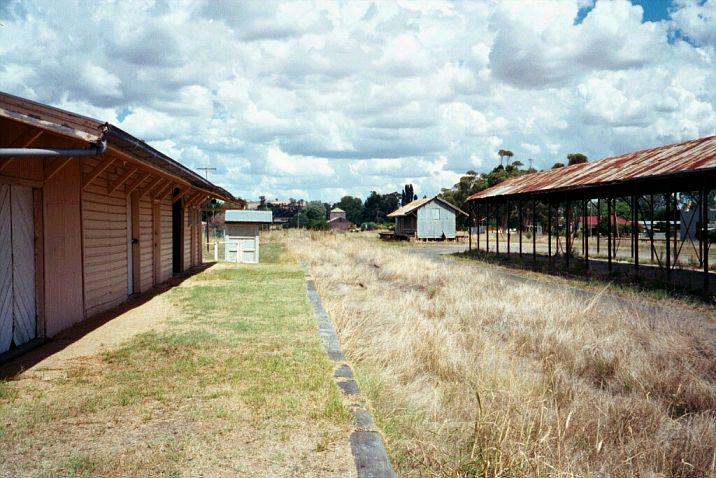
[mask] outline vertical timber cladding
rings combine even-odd
[[[5,271],[0,277],[0,353],[7,351],[12,345],[19,346],[35,338],[37,333],[37,322],[35,268],[35,235],[33,189],[25,186],[0,184],[0,242],[3,246],[0,250],[0,270]]]
[[[157,202],[158,222],[158,228],[159,245],[158,250],[159,258],[157,270],[157,284],[169,280],[172,276],[172,262],[173,258],[172,251],[172,203],[171,196],[169,196]]]
[[[84,318],[83,294],[82,245],[80,192],[81,188],[80,161],[74,157],[61,171],[44,184],[43,192],[44,202],[44,275],[45,279],[44,296],[45,331],[48,337],[68,327]]]
[[[182,199],[183,211],[182,210],[183,218],[183,225],[184,229],[183,238],[184,243],[183,246],[183,265],[182,270],[186,270],[193,267],[191,249],[192,241],[191,237],[192,225],[189,208],[184,207]]]
[[[127,169],[118,162],[114,163],[90,183],[82,192],[82,206],[85,306],[87,318],[111,308],[126,300],[128,293],[128,261],[127,200],[123,185],[108,195],[109,185]],[[82,161],[82,172],[85,176],[101,161],[108,161],[106,157],[86,158]]]
[[[154,284],[153,239],[153,210],[151,198],[145,196],[139,199],[139,241],[140,269],[139,292],[147,292]]]

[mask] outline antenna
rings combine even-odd
[[[217,168],[213,167],[198,167],[197,170],[203,170],[205,173],[205,178],[208,182],[208,172],[211,171],[216,171]]]
[[[207,216],[206,227],[206,232],[205,230],[206,235],[207,251],[207,255],[209,252],[209,219]],[[197,168],[195,169],[202,170],[205,172],[205,178],[208,182],[208,172],[210,171],[214,171],[218,168],[212,167],[200,167],[202,168]],[[212,208],[211,215],[212,220],[214,217],[214,212]]]

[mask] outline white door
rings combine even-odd
[[[0,335],[0,353],[8,350],[14,342],[17,347],[36,337],[35,253],[33,193],[31,188],[13,185],[0,185],[0,272]]]

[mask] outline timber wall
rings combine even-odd
[[[128,257],[127,198],[122,187],[108,195],[109,184],[125,171],[123,167],[110,166],[82,190],[82,208],[85,298],[86,316],[90,317],[115,306],[127,299],[128,293]],[[83,175],[88,175],[101,160],[93,158],[85,158],[82,165]]]

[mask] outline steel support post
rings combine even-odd
[[[499,244],[500,240],[499,236],[500,230],[500,218],[501,220],[500,213],[501,213],[500,209],[500,205],[499,202],[496,206],[495,221],[496,219],[496,226],[495,230],[496,234],[496,238],[495,242],[496,246],[496,254],[499,255]]]
[[[599,255],[600,251],[600,237],[601,233],[600,231],[601,209],[601,201],[598,197],[597,202],[596,228],[597,230],[597,252]]]
[[[670,278],[671,268],[671,253],[670,249],[671,237],[671,231],[672,215],[670,210],[671,198],[671,193],[666,193],[666,219],[667,217],[666,226],[666,233],[665,237],[666,251],[666,272],[667,282]]]
[[[638,218],[639,196],[633,194],[632,199],[632,228],[633,246],[634,268],[637,272],[639,268],[639,247]]]
[[[650,243],[651,265],[654,261],[654,204],[654,196],[652,193],[650,196],[650,226],[651,228],[649,232],[650,238]]]
[[[674,223],[674,229],[673,234],[674,232],[673,245],[673,255],[674,253],[673,261],[673,265],[675,268],[677,264],[678,254],[677,238],[679,235],[679,231]],[[679,224],[681,218],[677,203],[677,192],[674,192],[673,197],[673,206],[674,216],[679,219]]]
[[[570,268],[569,267],[571,250],[570,245],[571,240],[570,236],[571,222],[571,201],[567,200],[565,206],[565,259],[566,269]]]
[[[536,225],[536,201],[534,198],[532,201],[532,242],[533,248],[532,252],[533,258],[533,262],[536,262],[536,230],[537,232]]]
[[[506,205],[506,218],[507,240],[507,253],[509,257],[509,255],[511,251],[510,236],[510,227],[509,223],[510,219],[510,204],[509,200],[507,200]]]
[[[589,267],[589,236],[587,232],[588,230],[587,222],[588,212],[588,206],[587,208],[588,203],[585,197],[583,205],[583,230],[582,230],[584,241],[584,252],[585,266],[588,271]]]
[[[549,200],[548,203],[548,257],[551,262],[552,252],[552,207],[551,200]]]
[[[709,235],[708,227],[709,215],[708,198],[709,190],[704,186],[701,191],[701,210],[702,214],[701,223],[701,227],[702,257],[704,279],[703,277],[704,285],[704,291],[709,292]]]
[[[477,231],[476,246],[478,252],[480,249],[480,230],[481,226],[480,209],[480,205],[479,201],[476,205],[477,215]]]
[[[519,255],[520,259],[522,258],[523,248],[522,246],[523,242],[522,237],[524,225],[523,218],[523,205],[522,201],[518,201],[518,213],[519,219],[518,217],[519,227]]]
[[[486,253],[489,253],[489,201],[486,205]]]
[[[611,207],[612,203],[611,202],[611,198],[607,197],[607,207],[608,229],[608,244],[607,242],[608,248],[608,271],[611,272],[612,270],[612,224],[611,213],[612,215]]]
[[[468,219],[468,251],[472,252],[472,236],[471,234],[472,226],[474,223],[474,208],[472,204],[471,203],[470,207]]]

